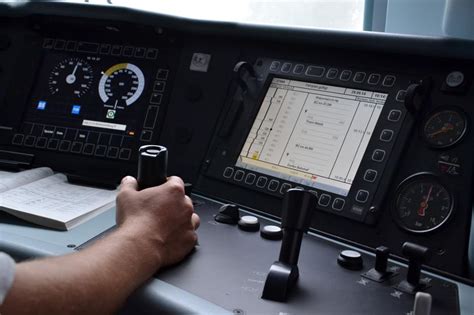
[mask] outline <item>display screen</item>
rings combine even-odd
[[[47,53],[44,58],[30,102],[29,107],[26,113],[25,121],[87,130],[94,130],[99,132],[118,133],[133,137],[138,135],[143,113],[147,106],[149,97],[144,95],[145,86],[148,84],[147,80],[152,74],[145,71],[151,67],[147,65],[147,61],[134,59],[129,61],[119,57],[105,56],[77,56],[73,54],[55,53]]]
[[[387,97],[388,94],[279,78],[273,78],[236,163],[236,166],[340,195],[347,196],[363,157]]]

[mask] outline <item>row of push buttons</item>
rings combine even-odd
[[[12,144],[20,146],[35,147],[40,149],[57,150],[64,152],[68,152],[87,155],[94,155],[100,157],[107,157],[113,159],[119,158],[125,160],[130,159],[133,140],[132,137],[108,133],[102,133],[78,129],[38,124],[25,123],[23,127],[23,133],[15,134],[12,140]]]
[[[158,49],[154,48],[137,47],[131,46],[114,45],[103,43],[77,41],[60,39],[46,38],[43,42],[43,48],[47,49],[62,50],[73,52],[75,51],[83,53],[88,53],[106,55],[129,57],[140,58],[144,58],[154,60],[158,58]]]
[[[331,205],[332,210],[340,211],[344,208],[345,202],[345,200],[341,198],[335,198],[333,201],[331,196],[327,194],[321,194],[318,201],[318,205],[322,207],[327,207]]]
[[[258,176],[258,179],[256,174],[252,173],[246,173],[242,170],[236,170],[232,167],[227,167],[224,169],[223,176],[225,178],[232,179],[237,182],[243,182],[249,185],[254,185],[259,188],[268,190],[272,192],[278,192],[283,195],[286,191],[292,187],[289,183],[280,183],[280,181],[275,179],[269,179],[265,176]]]
[[[299,74],[299,75],[304,74],[310,77],[316,77],[320,78],[325,77],[328,79],[338,79],[342,81],[352,81],[356,83],[366,83],[370,85],[377,85],[380,83],[385,87],[393,87],[397,78],[393,75],[385,75],[382,80],[382,75],[377,73],[372,73],[368,75],[364,72],[359,71],[354,73],[350,70],[342,70],[339,74],[339,69],[335,68],[329,68],[326,72],[326,68],[322,66],[308,66],[301,64],[295,64],[288,62],[273,61],[270,66],[270,71],[275,72]]]
[[[30,135],[16,134],[11,142],[15,145],[23,145],[27,147],[34,147],[42,149],[46,149],[54,151],[57,150],[61,152],[69,152],[78,154],[89,155],[89,156],[94,155],[100,157],[105,157],[113,159],[118,159],[129,160],[131,155],[131,149],[127,148],[121,148],[112,146],[100,145],[89,143],[84,143],[76,141],[53,139],[49,139],[45,137],[38,137]]]
[[[258,176],[253,173],[246,173],[242,170],[236,170],[232,167],[227,167],[224,169],[223,176],[225,178],[232,179],[237,182],[242,182],[246,184],[251,185],[255,184],[259,188],[266,189],[272,192],[278,192],[283,195],[288,190],[293,187],[288,183],[281,183],[275,179],[268,180],[267,176]],[[333,201],[331,196],[327,194],[321,194],[319,198],[318,204],[323,207],[331,206],[333,210],[339,211],[343,210],[345,204],[345,200],[341,198],[335,198]]]

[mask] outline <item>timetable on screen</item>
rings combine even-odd
[[[273,78],[265,96],[238,158],[236,166],[266,174],[297,183],[337,194],[347,196],[370,140],[388,95],[384,93],[307,82],[280,78]]]

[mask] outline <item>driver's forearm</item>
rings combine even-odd
[[[18,264],[13,285],[3,304],[0,308],[0,314],[104,314],[112,313],[120,307],[130,293],[134,290],[157,270],[160,264],[160,258],[155,245],[145,237],[137,239],[137,234],[140,227],[132,227],[128,226],[120,228],[109,236],[86,249],[66,256],[49,258],[33,261]]]

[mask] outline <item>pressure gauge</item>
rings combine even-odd
[[[465,114],[456,109],[445,109],[433,113],[427,118],[423,126],[423,135],[427,143],[431,146],[437,148],[446,148],[455,144],[461,140],[465,133],[467,128],[467,120]]]
[[[417,233],[423,233],[435,230],[444,224],[452,214],[454,201],[453,197],[446,187],[433,175],[422,174],[410,178],[404,181],[398,188],[394,204],[392,208],[392,213],[395,220],[399,226],[406,230]]]

